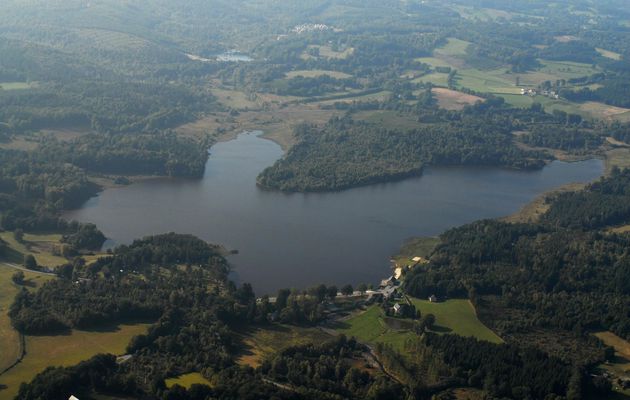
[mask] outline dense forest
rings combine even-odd
[[[568,150],[575,153],[586,153],[600,147],[603,142],[603,127],[590,127],[579,118],[572,118],[563,111],[548,115],[537,105],[529,109],[519,110],[506,108],[502,100],[493,98],[459,111],[440,110],[424,97],[413,106],[393,100],[376,107],[395,110],[418,119],[418,127],[413,129],[389,128],[352,118],[353,110],[370,109],[368,105],[358,105],[348,109],[345,117],[333,119],[323,128],[306,125],[298,126],[294,132],[299,144],[291,148],[287,155],[259,175],[258,183],[261,187],[286,191],[318,191],[335,190],[420,175],[425,165],[488,165],[522,169],[539,169],[554,156],[544,151],[525,150],[518,146],[513,131],[528,131],[519,140],[534,147]]]
[[[423,298],[433,293],[443,296],[470,298],[487,318],[490,325],[507,335],[539,329],[554,329],[570,331],[579,336],[596,330],[609,330],[624,338],[630,338],[630,279],[627,254],[628,235],[601,232],[597,230],[608,226],[627,223],[629,216],[627,210],[630,170],[614,170],[611,176],[589,186],[584,191],[564,193],[548,199],[550,207],[537,224],[513,224],[496,221],[481,221],[447,231],[441,237],[441,242],[432,254],[429,268],[413,270],[405,282],[406,291]]]

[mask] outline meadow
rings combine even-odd
[[[8,314],[9,308],[20,288],[12,282],[11,276],[17,271],[0,263],[0,350],[0,371],[3,371],[10,366],[19,358],[21,351],[20,336],[13,328]],[[36,288],[49,279],[50,277],[31,272],[25,272],[25,278],[28,283],[28,288]]]
[[[433,303],[426,300],[422,300],[414,298],[409,298],[417,309],[421,311],[422,315],[433,314],[436,318],[436,331],[439,332],[443,331],[469,337],[475,337],[480,340],[484,340],[495,343],[503,343],[502,339],[489,329],[478,319],[474,307],[469,300],[458,299],[454,299]]]
[[[22,361],[13,368],[0,376],[0,385],[6,385],[7,389],[0,392],[2,396],[13,398],[22,382],[29,382],[38,373],[50,366],[70,366],[102,353],[108,353],[118,355],[124,354],[126,348],[132,337],[146,333],[150,324],[135,324],[131,325],[121,325],[108,330],[96,331],[81,331],[73,330],[70,334],[51,336],[26,336],[26,354]]]
[[[188,389],[195,384],[201,384],[209,386],[212,386],[210,381],[208,381],[202,374],[195,372],[186,374],[173,378],[169,378],[164,381],[168,389],[175,385],[179,385]]]
[[[39,265],[52,268],[66,263],[67,259],[53,254],[53,250],[55,246],[60,246],[61,234],[24,234],[23,241],[18,242],[11,231],[0,232],[0,239],[4,240],[10,247],[10,253],[7,261],[18,264],[22,264],[25,255],[32,254]]]
[[[602,368],[617,377],[621,377],[630,378],[630,343],[609,331],[595,333],[594,335],[601,340],[608,346],[615,348],[615,356],[613,361],[602,365]],[[615,391],[625,396],[630,396],[630,390],[624,390],[616,384],[614,382],[613,387]]]
[[[409,329],[405,329],[405,325],[411,325],[411,320],[402,320],[386,317],[379,305],[373,305],[363,312],[344,321],[339,322],[335,330],[349,337],[354,337],[365,343],[381,343],[390,345],[398,351],[403,351],[405,343],[408,339],[416,335]],[[411,302],[425,315],[431,312],[436,318],[434,333],[451,333],[466,336],[470,336],[496,343],[503,343],[500,338],[479,321],[473,306],[468,300],[450,300],[438,303],[431,303],[421,299],[410,298]],[[401,325],[398,329],[393,327],[397,320]]]
[[[33,88],[37,86],[37,82],[0,82],[0,90],[4,90],[8,91],[15,90],[25,90]]]
[[[273,325],[273,326],[254,328],[242,334],[241,339],[244,345],[244,350],[236,362],[241,365],[247,365],[253,367],[258,367],[267,356],[277,353],[288,347],[302,345],[310,343],[322,343],[331,339],[330,335],[317,328],[306,328],[294,326],[282,325]]]

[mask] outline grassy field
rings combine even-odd
[[[457,5],[451,7],[460,14],[463,18],[470,19],[486,21],[496,20],[502,18],[510,20],[515,14],[507,11],[489,8],[485,8],[471,7],[466,6]]]
[[[177,384],[188,389],[193,385],[196,384],[201,384],[211,386],[211,382],[209,381],[199,373],[190,373],[179,376],[180,377],[166,379],[165,383],[168,389]]]
[[[7,242],[12,251],[7,261],[22,265],[24,255],[32,254],[37,261],[38,265],[49,267],[55,267],[63,264],[67,262],[65,258],[58,256],[52,254],[53,247],[60,244],[61,235],[57,234],[24,234],[23,242],[17,242],[14,237],[12,232],[0,232],[0,238]]]
[[[604,342],[608,346],[615,348],[615,358],[613,362],[602,365],[601,367],[617,377],[621,377],[630,378],[630,343],[614,334],[606,331],[607,332],[600,332],[593,334]],[[623,390],[615,384],[613,384],[613,388],[618,392],[626,396],[630,396],[630,390]]]
[[[443,328],[450,333],[454,333],[463,336],[469,336],[495,343],[502,343],[502,339],[484,325],[477,317],[476,312],[472,304],[467,300],[455,299],[442,302],[432,303],[427,300],[423,300],[411,298],[412,303],[425,315],[430,313],[436,315],[436,325],[439,326],[438,333]]]
[[[403,351],[406,340],[416,335],[408,330],[393,330],[385,324],[383,311],[379,305],[373,305],[364,312],[343,322],[339,323],[338,331],[349,337],[354,337],[358,340],[365,343],[382,343],[390,345],[399,351]]]
[[[445,87],[448,86],[448,74],[443,73],[433,72],[414,79],[411,81],[414,83],[430,83],[436,86],[441,86]]]
[[[455,38],[448,38],[447,43],[443,47],[436,49],[434,53],[439,56],[461,56],[466,55],[466,51],[471,43],[466,41]]]
[[[426,64],[432,67],[432,68],[441,67],[453,67],[449,62],[437,57],[423,57],[419,58],[416,58],[415,61]]]
[[[465,336],[472,336],[481,340],[485,340],[495,343],[503,343],[500,338],[478,320],[474,308],[468,300],[451,300],[439,303],[431,303],[427,301],[411,298],[412,303],[424,314],[430,313],[436,316],[436,333],[453,333]],[[382,343],[390,345],[400,351],[404,350],[405,341],[416,334],[407,329],[396,329],[386,322],[386,318],[380,306],[374,304],[364,312],[347,320],[338,323],[337,331],[351,337],[355,337],[360,341],[368,343]]]
[[[211,91],[213,95],[217,97],[218,101],[222,104],[228,107],[239,110],[248,109],[259,109],[261,106],[260,102],[256,101],[256,96],[251,96],[239,91],[233,90],[229,90],[217,88],[213,88]]]
[[[0,384],[9,387],[1,394],[11,399],[16,393],[21,383],[30,381],[35,375],[49,366],[66,366],[73,365],[81,361],[86,360],[99,353],[109,353],[119,355],[124,354],[127,345],[133,336],[146,333],[149,324],[136,324],[132,325],[120,325],[114,329],[103,331],[72,331],[69,335],[46,336],[26,336],[26,356],[17,366],[0,376]]]
[[[259,366],[267,355],[276,353],[288,347],[312,343],[322,343],[331,339],[331,336],[315,328],[305,328],[293,326],[275,325],[274,326],[254,329],[243,334],[242,338],[244,345],[244,350],[236,362],[241,365],[248,365],[254,367]]]
[[[294,71],[291,71],[286,74],[286,77],[290,79],[299,76],[306,78],[312,78],[327,75],[333,78],[338,79],[344,79],[351,78],[352,75],[337,71],[325,70],[298,70]]]
[[[0,350],[0,372],[14,363],[20,355],[20,343],[18,334],[11,325],[10,319],[8,315],[9,308],[20,288],[12,283],[11,276],[17,271],[12,268],[0,264]],[[30,288],[35,288],[51,278],[47,276],[42,275],[32,272],[25,272],[25,276]]]
[[[622,169],[625,168],[630,168],[630,148],[617,148],[611,150],[606,153],[606,170],[608,174],[615,166]]]
[[[596,51],[603,57],[618,61],[622,59],[622,55],[618,53],[600,48],[596,48]]]
[[[386,90],[378,92],[369,94],[359,95],[352,97],[346,97],[338,99],[324,100],[312,104],[331,105],[337,103],[351,103],[355,101],[369,101],[376,100],[381,101],[387,98],[391,95],[391,92]]]
[[[587,185],[584,183],[571,183],[544,193],[540,195],[517,212],[511,215],[501,218],[502,221],[510,223],[530,223],[538,221],[539,219],[551,206],[545,201],[548,196],[566,192],[572,192],[582,190]]]
[[[34,82],[0,82],[0,90],[25,90],[33,88],[37,86],[38,85]]]
[[[131,34],[113,30],[82,28],[75,31],[84,40],[91,43],[94,47],[115,50],[125,49],[130,50],[140,49],[148,46],[150,42],[140,37]]]
[[[417,238],[412,238],[406,241],[403,245],[397,257],[408,259],[418,256],[425,258],[428,258],[431,253],[436,246],[440,243],[440,239],[437,237],[421,237]]]
[[[319,53],[321,57],[336,59],[345,59],[354,53],[354,48],[348,48],[342,51],[337,51],[333,50],[330,46],[319,46]]]
[[[444,88],[435,88],[431,91],[437,99],[439,107],[449,110],[462,110],[466,105],[470,105],[474,104],[479,101],[484,101],[484,99],[480,97]]]
[[[455,78],[457,87],[466,88],[479,92],[483,92],[499,94],[515,94],[520,93],[520,88],[516,87],[515,82],[516,77],[507,77],[503,68],[491,70],[481,70],[473,68],[459,70]]]

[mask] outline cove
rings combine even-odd
[[[258,294],[273,293],[279,288],[290,287],[303,288],[317,284],[374,283],[389,274],[389,259],[408,237],[438,235],[447,229],[480,219],[504,216],[515,212],[542,193],[566,183],[592,181],[603,174],[603,162],[596,159],[571,163],[556,161],[538,171],[519,171],[496,168],[444,167],[427,168],[421,177],[332,193],[292,194],[265,191],[255,187],[256,175],[284,154],[278,145],[253,133],[242,133],[234,140],[213,145],[204,175],[200,180],[164,178],[148,180],[125,187],[107,189],[76,210],[65,214],[65,218],[94,223],[111,239],[109,245],[122,244],[147,235],[169,232],[190,233],[210,242],[224,245],[228,249],[237,249],[240,253],[229,258],[234,270],[233,278],[238,282],[251,282]]]

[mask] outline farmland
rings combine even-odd
[[[431,91],[436,96],[438,103],[439,107],[449,110],[459,110],[463,109],[467,105],[472,105],[479,101],[483,101],[483,98],[448,89],[442,88],[436,88]]]
[[[337,329],[341,333],[367,343],[382,343],[390,345],[400,351],[404,350],[405,341],[416,334],[411,331],[411,320],[400,320],[386,317],[379,305],[373,305],[360,314],[339,323]],[[472,336],[481,340],[485,340],[495,343],[502,343],[501,339],[478,320],[474,308],[468,300],[450,300],[438,303],[432,303],[423,300],[411,298],[411,302],[421,311],[423,315],[432,314],[436,316],[435,333],[452,333],[464,336]]]
[[[0,371],[4,370],[15,362],[21,354],[20,346],[21,347],[18,333],[14,330],[7,314],[14,297],[20,289],[12,282],[11,277],[16,271],[9,267],[0,264],[0,349],[4,349],[0,354]],[[25,279],[28,283],[29,287],[36,288],[50,278],[33,272],[25,272]]]
[[[132,325],[122,325],[101,331],[73,331],[68,335],[46,336],[26,336],[26,355],[20,363],[0,377],[0,384],[9,387],[2,394],[11,397],[16,394],[20,384],[24,382],[28,382],[37,374],[49,366],[69,366],[90,358],[98,353],[109,353],[117,355],[122,355],[132,337],[146,332],[149,324],[136,324]]]
[[[470,336],[495,343],[501,343],[502,341],[498,336],[479,321],[477,317],[475,309],[469,300],[454,299],[441,302],[433,303],[426,300],[411,298],[412,303],[421,311],[423,315],[432,314],[436,316],[436,332],[444,331],[462,336]]]

